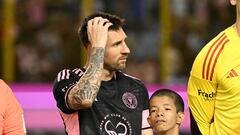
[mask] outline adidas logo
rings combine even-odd
[[[238,77],[240,75],[233,69],[229,72],[229,76],[228,74],[227,78]]]

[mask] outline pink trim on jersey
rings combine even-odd
[[[61,79],[62,81],[65,77],[65,70],[63,70],[62,73]]]
[[[81,73],[79,74],[80,78],[84,73],[82,70]]]
[[[62,71],[58,73],[57,78],[58,83],[61,79],[61,73]]]
[[[80,68],[77,68],[72,71],[76,74],[78,74],[78,76],[82,76],[83,72],[84,73]]]
[[[60,109],[59,111],[60,113],[65,125],[66,131],[68,134],[69,135],[80,135],[79,121],[78,118],[78,112],[76,112],[72,114],[67,114],[63,113]]]
[[[141,80],[140,79],[132,76],[125,73],[123,73],[124,75],[137,80]]]
[[[75,72],[77,74],[82,70],[80,69],[74,69],[73,72]]]
[[[65,100],[65,104],[68,109],[70,109],[70,107],[69,107],[67,99],[69,92],[75,85],[73,85],[70,87],[69,88],[66,92],[64,100]]]
[[[58,73],[58,78],[57,76],[58,79],[57,80],[58,82],[65,79],[69,79],[70,75],[70,70],[69,69],[66,69],[62,70],[62,71]]]
[[[150,126],[147,120],[147,119],[149,115],[149,110],[147,109],[145,110],[143,110],[142,115],[142,129],[147,128],[151,127]]]

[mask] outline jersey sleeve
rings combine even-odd
[[[23,111],[21,106],[18,102],[11,90],[8,86],[1,81],[1,97],[0,95],[1,105],[2,103],[0,110],[1,108],[1,118],[0,130],[0,134],[13,135],[24,135],[26,134],[25,121],[24,123]],[[3,100],[5,101],[2,101]]]
[[[53,87],[53,91],[54,97],[57,103],[57,106],[63,113],[70,114],[74,113],[77,110],[74,110],[70,109],[67,102],[67,98],[68,94],[72,87],[74,87],[76,83],[77,83],[80,78],[79,75],[72,71],[68,69],[63,69],[65,70],[60,71],[57,76],[54,82]]]
[[[144,104],[144,110],[145,110],[149,109],[149,105],[148,102],[149,98],[148,91],[144,84],[143,83],[144,93],[143,100],[145,101]]]
[[[213,114],[214,116],[214,103],[216,95],[216,84],[210,81],[200,79],[193,76],[190,76],[188,84],[188,101],[190,109],[191,130],[191,131],[193,134],[194,135],[199,135],[201,134],[208,135],[210,130],[211,123],[212,123],[214,119]]]
[[[149,115],[149,106],[148,102],[149,98],[148,91],[144,84],[142,84],[144,89],[144,94],[143,98],[144,102],[143,101],[144,105],[143,104],[144,108],[143,106],[142,117],[142,130],[148,129],[151,128],[147,120],[147,118]]]

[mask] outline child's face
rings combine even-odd
[[[150,102],[150,110],[149,114],[150,114],[148,118],[148,122],[151,126],[151,127],[156,129],[158,133],[163,132],[168,132],[169,130],[173,130],[174,128],[178,130],[179,125],[181,122],[183,118],[182,115],[184,114],[180,112],[178,114],[176,111],[176,107],[174,103],[173,99],[167,96],[154,96]]]

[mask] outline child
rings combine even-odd
[[[168,89],[160,89],[156,91],[155,91],[151,97],[149,101],[149,115],[147,119],[150,125],[157,133],[157,135],[179,135],[179,129],[180,125],[184,118],[184,102],[180,95],[173,91]]]

